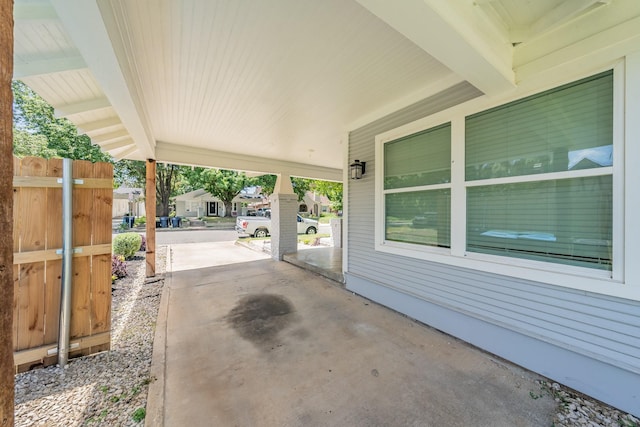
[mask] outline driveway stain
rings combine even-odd
[[[279,295],[269,294],[257,294],[247,296],[241,299],[226,317],[227,322],[236,330],[241,337],[251,342],[264,350],[268,350],[278,344],[278,334],[290,324],[294,315],[295,310],[291,302],[284,297]]]

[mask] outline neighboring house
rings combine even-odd
[[[209,193],[203,189],[199,189],[175,197],[176,215],[182,217],[224,216],[225,216],[225,207],[223,202],[218,198]],[[255,190],[248,190],[246,189],[233,199],[231,216],[246,215],[252,203],[260,203],[265,199],[259,193],[255,193]]]
[[[298,212],[307,212],[310,214],[317,216],[321,213],[325,213],[330,211],[331,201],[327,197],[311,191],[307,191],[299,205]]]
[[[203,189],[199,189],[175,197],[176,215],[182,217],[224,216],[224,205],[220,200]]]
[[[146,215],[143,189],[139,188],[131,188],[121,187],[113,190],[112,217],[120,217],[129,214],[137,217]]]

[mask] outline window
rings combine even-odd
[[[465,122],[466,148],[467,214],[467,251],[611,270],[612,260],[612,207],[613,123],[613,72],[608,72],[468,117]]]
[[[384,148],[384,195],[385,217],[385,240],[392,242],[400,242],[446,248],[450,247],[450,204],[451,160],[451,125],[449,123],[385,143]]]
[[[375,136],[376,148],[382,167],[376,169],[376,222],[375,247],[378,251],[583,289],[594,289],[604,284],[603,280],[621,281],[625,263],[618,255],[624,250],[622,239],[615,239],[625,231],[621,187],[624,170],[619,156],[624,145],[621,119],[624,70],[620,67],[578,81],[494,107],[489,99],[479,99]]]

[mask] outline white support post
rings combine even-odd
[[[288,174],[278,174],[274,192],[270,197],[271,205],[271,250],[272,258],[276,260],[282,260],[285,253],[293,253],[297,251],[297,219],[298,201],[297,196],[293,191],[290,178]]]

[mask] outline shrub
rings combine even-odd
[[[146,217],[144,216],[139,216],[141,217],[136,217],[136,219],[134,221],[134,226],[137,226],[146,224]]]
[[[141,244],[139,250],[140,251],[146,251],[146,239],[144,235],[140,234],[141,240]]]
[[[123,233],[115,236],[113,242],[113,253],[117,255],[122,255],[126,259],[131,259],[140,248],[142,242],[141,235],[136,233]]]
[[[112,270],[111,268],[112,276],[112,281],[122,278],[127,276],[126,265],[123,255],[118,255],[114,254],[112,257]]]

